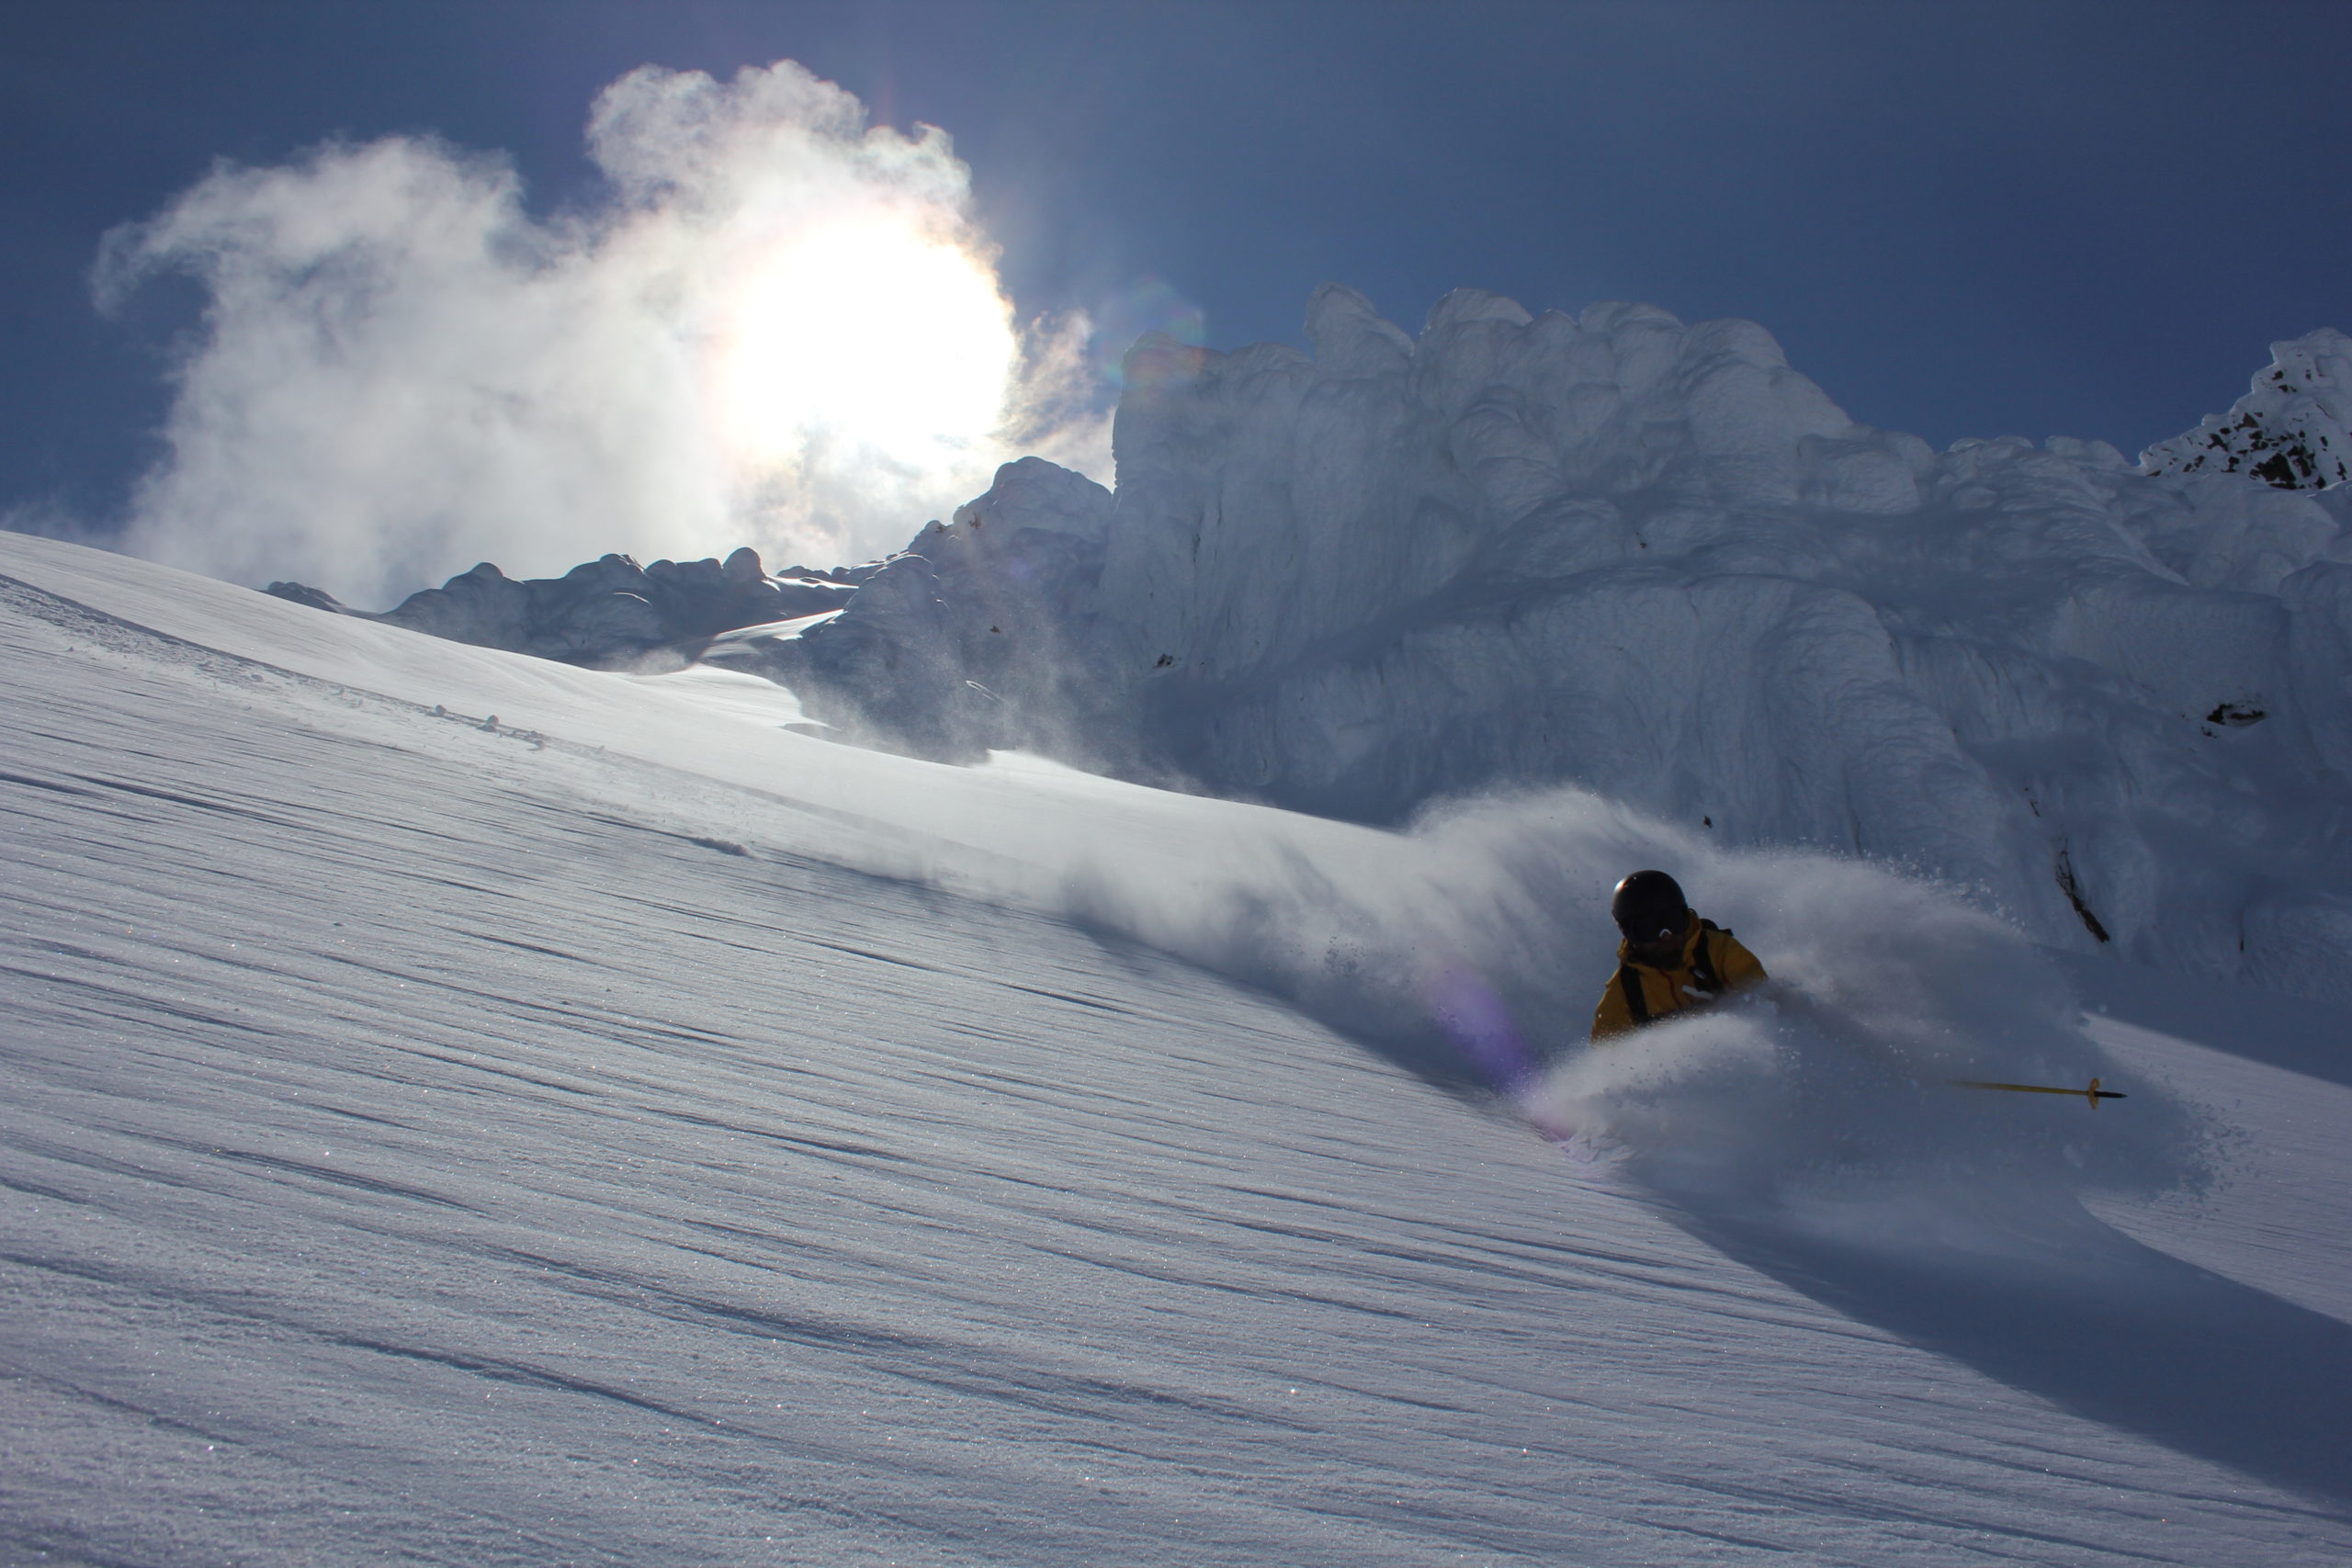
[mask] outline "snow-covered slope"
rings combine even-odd
[[[1656,309],[1617,303],[1538,316],[1476,289],[1450,294],[1415,340],[1349,290],[1326,285],[1309,305],[1310,354],[1266,344],[1223,355],[1149,338],[1132,355],[1117,425],[1118,492],[1086,507],[1033,460],[880,573],[837,621],[775,652],[775,669],[829,718],[867,724],[938,755],[1017,741],[1082,761],[1362,821],[1398,822],[1430,801],[1498,785],[1577,782],[1733,845],[1823,846],[1930,872],[2044,941],[2339,1000],[2352,998],[2352,865],[2340,825],[2352,800],[2352,491],[2290,491],[2228,471],[2143,473],[2101,442],[1966,441],[1946,451],[1852,422],[1751,322],[1684,323]],[[2342,363],[2324,333],[2302,341],[2297,386],[2263,395],[2316,431]]]
[[[1110,783],[1012,757],[959,770],[813,739],[787,693],[706,669],[657,679],[593,673],[433,640],[54,544],[0,536],[0,953],[9,1018],[0,1065],[0,1556],[46,1562],[561,1563],[2334,1562],[2352,1550],[2352,1472],[2339,1433],[2352,1377],[2344,1069],[2291,1002],[2151,976],[2117,984],[2086,1031],[2047,961],[1969,908],[1849,861],[1744,853],[1569,791],[1486,804],[1402,835]],[[1668,864],[1767,958],[1785,987],[1766,1004],[1593,1057],[1568,1048],[1605,966],[1604,878],[1637,860]],[[2107,1106],[1943,1089],[1939,1077],[2098,1073],[2132,1097]],[[1513,1110],[1574,1126],[1563,1150]]]

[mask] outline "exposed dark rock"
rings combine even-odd
[[[2217,705],[2206,717],[2206,724],[2240,728],[2256,724],[2267,716],[2267,710],[2251,704],[2224,703]]]
[[[2147,472],[2173,474],[2245,474],[2279,490],[2320,490],[2352,480],[2352,342],[2335,330],[2322,329],[2292,341],[2272,344],[2273,365],[2255,378],[2251,390],[2224,415],[2208,416],[2198,429],[2150,447],[2142,457]]]

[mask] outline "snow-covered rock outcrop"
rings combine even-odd
[[[1538,315],[1476,289],[1448,296],[1412,339],[1351,290],[1326,285],[1309,304],[1309,353],[1265,344],[1225,355],[1148,338],[1131,354],[1117,424],[1114,503],[1037,462],[1014,466],[950,527],[931,529],[778,669],[817,706],[946,751],[1016,741],[1336,816],[1386,822],[1447,794],[1566,779],[1588,784],[1729,842],[1825,845],[1909,865],[1974,890],[2043,941],[2249,976],[2290,990],[2352,997],[2352,857],[2336,829],[2352,797],[2352,563],[2342,492],[2291,492],[2231,472],[2143,473],[2101,442],[1963,441],[1946,452],[1852,422],[1750,322],[1683,322],[1638,304]],[[2314,353],[2311,407],[2335,373]]]
[[[865,574],[857,570],[814,572],[797,568],[777,578],[767,575],[756,552],[743,547],[726,558],[685,562],[658,560],[644,568],[626,555],[608,554],[554,579],[512,580],[485,561],[436,588],[416,592],[390,611],[374,615],[352,610],[322,590],[293,582],[272,582],[266,592],[317,608],[375,619],[447,639],[588,665],[624,664],[655,649],[739,628],[827,612],[845,604]]]
[[[2198,429],[2151,447],[2143,454],[2143,468],[2152,473],[2245,473],[2281,489],[2323,489],[2352,479],[2352,340],[2330,328],[2272,345],[2273,364],[2255,378],[2251,390],[2224,415],[2208,416]]]

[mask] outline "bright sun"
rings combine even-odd
[[[728,448],[739,462],[758,470],[795,466],[812,441],[867,447],[906,467],[923,468],[949,461],[956,446],[989,435],[1004,423],[1020,354],[1012,315],[990,270],[965,249],[912,218],[881,215],[833,221],[755,249],[727,287],[711,362],[716,409]]]

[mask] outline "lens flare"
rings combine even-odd
[[[1426,985],[1424,999],[1438,1028],[1488,1084],[1507,1093],[1517,1093],[1532,1084],[1539,1064],[1515,1027],[1507,1005],[1478,972],[1458,962],[1442,969]]]
[[[1143,336],[1157,331],[1188,347],[1199,347],[1205,343],[1205,316],[1201,308],[1182,297],[1170,285],[1154,276],[1136,279],[1104,300],[1092,315],[1095,331],[1093,343],[1097,371],[1106,383],[1116,388],[1124,383],[1123,362],[1129,349]]]

